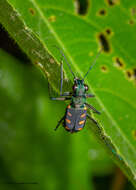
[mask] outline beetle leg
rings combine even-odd
[[[86,98],[91,98],[96,96],[92,94],[85,94]]]
[[[96,124],[98,125],[97,121],[94,119],[88,114],[87,113],[87,117]]]
[[[84,104],[90,109],[94,111],[95,113],[100,114],[102,114],[100,112],[96,110],[93,106],[87,103]]]
[[[70,92],[65,92],[60,96],[72,96],[72,93]]]
[[[54,130],[56,131],[64,119],[65,117],[64,115],[59,121],[55,129]]]
[[[94,119],[88,114],[87,113],[87,118],[91,120],[91,122],[92,120],[94,124],[96,124],[100,131],[100,128],[98,122]]]
[[[62,101],[69,100],[72,98],[70,97],[51,97],[51,100],[58,100]]]

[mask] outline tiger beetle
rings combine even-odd
[[[51,97],[51,100],[58,100],[62,101],[69,100],[71,101],[69,105],[67,106],[65,114],[59,121],[55,129],[56,131],[60,125],[63,124],[63,126],[67,131],[72,133],[81,131],[84,128],[86,121],[87,118],[91,120],[92,122],[98,126],[98,125],[97,121],[92,118],[87,112],[88,107],[91,111],[92,109],[94,113],[100,114],[100,112],[96,110],[93,106],[87,103],[86,100],[88,98],[93,98],[94,96],[93,94],[89,94],[87,93],[88,89],[88,85],[85,84],[84,81],[90,71],[96,62],[97,59],[101,52],[101,49],[100,51],[97,55],[93,63],[83,78],[84,79],[80,79],[76,77],[71,68],[71,67],[62,51],[58,48],[61,54],[64,58],[67,65],[68,65],[69,69],[72,74],[74,78],[74,81],[73,88],[72,92],[66,92],[62,93],[63,83],[63,62],[61,62],[61,78],[60,93],[60,97]]]
[[[62,51],[57,47],[55,46],[60,52],[63,57],[64,57],[65,61],[69,68],[74,78],[73,92],[66,92],[62,93],[63,83],[63,62],[61,62],[61,80],[60,93],[60,97],[51,97],[51,100],[59,100],[63,101],[67,100],[71,100],[71,103],[67,106],[65,114],[60,120],[57,125],[55,129],[56,131],[61,124],[62,123],[64,128],[69,132],[72,133],[81,131],[84,128],[86,121],[87,118],[93,122],[98,128],[101,134],[101,129],[97,121],[88,114],[87,111],[88,108],[92,110],[93,110],[94,113],[100,114],[100,112],[96,110],[93,106],[87,103],[86,100],[87,98],[91,98],[96,97],[92,94],[88,94],[86,93],[88,90],[88,85],[85,84],[84,81],[90,71],[95,64],[97,59],[99,56],[102,50],[102,49],[99,51],[94,61],[87,72],[84,76],[83,79],[80,79],[76,77],[71,68],[69,63],[68,63],[66,58]],[[112,152],[119,160],[122,160],[122,158],[112,147],[107,141],[105,136],[102,135],[102,138],[107,146]],[[38,65],[45,73],[45,70],[41,63],[37,63],[37,67]]]

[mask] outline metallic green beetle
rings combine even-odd
[[[56,131],[62,122],[64,127],[67,131],[68,131],[72,133],[75,132],[77,132],[83,129],[85,125],[86,119],[88,118],[96,125],[99,130],[102,139],[106,145],[119,160],[122,160],[122,158],[116,151],[109,142],[109,141],[106,136],[105,137],[101,131],[101,129],[96,120],[94,120],[88,113],[87,115],[87,110],[88,108],[94,111],[95,113],[100,114],[100,112],[98,111],[91,105],[86,102],[86,99],[94,97],[95,96],[91,94],[87,94],[88,88],[88,87],[84,82],[84,80],[96,62],[97,59],[101,52],[101,49],[100,51],[97,55],[93,63],[90,67],[88,71],[85,75],[83,79],[78,79],[72,71],[72,70],[63,53],[59,48],[55,46],[57,48],[58,48],[61,54],[64,58],[71,72],[74,77],[74,81],[73,90],[72,92],[66,92],[62,93],[63,81],[63,65],[61,62],[61,82],[60,93],[60,97],[54,98],[53,97],[50,99],[55,100],[63,100],[61,101],[69,100],[72,102],[67,106],[65,114],[58,123],[55,129]],[[45,72],[44,67],[39,63],[36,64],[38,65],[43,72]]]
[[[57,125],[55,129],[56,131],[62,122],[64,128],[69,132],[73,133],[74,132],[78,132],[84,128],[87,117],[88,118],[97,125],[98,125],[97,121],[92,118],[87,112],[87,110],[88,108],[94,111],[94,113],[100,114],[100,112],[98,111],[91,105],[86,102],[86,99],[94,97],[94,95],[92,94],[87,94],[86,92],[88,91],[88,87],[84,82],[85,77],[87,76],[89,72],[92,68],[94,64],[95,64],[97,59],[100,54],[101,51],[98,53],[92,65],[89,69],[87,73],[85,75],[83,79],[78,79],[73,72],[68,62],[67,61],[65,56],[61,50],[59,49],[61,54],[64,58],[71,72],[74,77],[74,81],[73,90],[72,92],[66,92],[62,93],[63,81],[63,65],[61,62],[61,82],[60,93],[60,97],[54,98],[53,97],[50,99],[55,100],[59,100],[63,101],[67,100],[71,100],[71,103],[67,106],[65,114],[60,120]]]

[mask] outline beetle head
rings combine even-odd
[[[88,85],[84,84],[84,80],[83,80],[76,78],[75,77],[74,82],[73,89],[74,95],[79,96],[83,96],[88,89]]]

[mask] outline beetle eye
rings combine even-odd
[[[75,85],[77,84],[73,85],[73,90],[75,91],[77,89],[77,85]]]
[[[88,91],[88,85],[84,85],[86,91]]]

